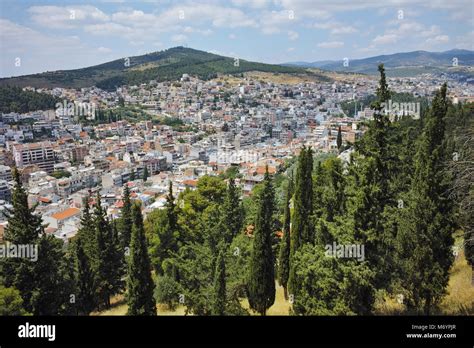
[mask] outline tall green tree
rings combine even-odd
[[[148,168],[145,164],[143,175],[143,181],[146,182],[149,176],[149,173]]]
[[[178,210],[175,203],[172,186],[172,182],[170,180],[168,194],[166,198],[165,209],[149,214],[147,218],[148,233],[150,236],[150,255],[153,267],[158,275],[163,275],[163,264],[166,259],[170,257],[173,252],[177,252],[180,234],[180,229],[178,223]]]
[[[120,234],[122,245],[124,249],[130,245],[130,241],[133,223],[132,216],[132,204],[130,196],[130,189],[126,183],[123,190],[123,206],[121,210],[120,227]]]
[[[349,205],[351,218],[354,222],[354,233],[358,242],[364,244],[367,249],[372,251],[366,256],[371,269],[375,271],[375,285],[377,289],[386,289],[390,286],[393,262],[393,241],[394,237],[387,225],[388,210],[396,204],[390,184],[393,178],[393,171],[395,160],[394,150],[389,137],[391,126],[389,116],[386,111],[386,104],[389,100],[391,95],[386,79],[384,65],[380,64],[378,68],[380,75],[379,85],[376,92],[377,98],[370,107],[374,110],[374,118],[369,124],[366,132],[360,142],[356,143],[357,154],[350,169],[352,186],[350,190],[351,201]]]
[[[77,304],[79,314],[87,315],[95,309],[96,305],[96,299],[95,294],[96,290],[95,283],[95,277],[89,259],[85,253],[83,243],[81,238],[77,238],[75,246],[75,254],[77,273]]]
[[[275,281],[274,258],[272,250],[273,234],[273,216],[275,203],[274,202],[274,191],[271,178],[267,167],[264,179],[264,186],[259,199],[259,206],[258,213],[256,218],[254,234],[254,242],[250,264],[250,274],[248,284],[248,297],[250,308],[264,316],[267,310],[272,306],[275,300]]]
[[[225,256],[225,252],[222,247],[218,255],[216,265],[216,269],[214,273],[214,281],[213,288],[214,292],[213,315],[225,315],[226,311],[226,275]]]
[[[15,287],[20,292],[25,310],[35,315],[58,315],[66,300],[61,290],[65,286],[63,281],[64,275],[60,273],[64,262],[63,244],[61,240],[44,233],[41,216],[35,213],[35,207],[28,207],[27,193],[21,182],[20,174],[17,169],[13,168],[14,185],[12,199],[13,209],[6,211],[8,222],[4,237],[7,242],[18,245],[28,245],[33,248],[37,248],[37,260],[33,261],[23,258],[9,258],[3,261],[2,270],[5,287]]]
[[[287,301],[288,297],[288,293],[287,288],[290,270],[290,250],[291,238],[290,234],[291,216],[290,202],[292,194],[292,181],[290,180],[287,190],[284,210],[283,231],[283,235],[282,240],[280,243],[279,264],[278,271],[278,277],[280,285],[284,287],[284,296]]]
[[[152,316],[156,315],[156,304],[153,296],[154,290],[154,285],[151,273],[151,267],[147,247],[140,204],[135,204],[132,209],[134,222],[132,231],[131,246],[131,251],[128,268],[127,287],[127,291],[128,315],[143,315]]]
[[[226,243],[230,244],[235,236],[241,231],[243,224],[243,213],[241,204],[239,191],[235,184],[235,181],[233,177],[230,177],[223,206],[222,207],[222,226],[224,227],[225,239]]]
[[[110,307],[110,297],[115,294],[119,293],[123,289],[123,285],[122,277],[124,273],[124,254],[120,246],[118,235],[116,230],[107,217],[104,209],[101,204],[101,200],[100,193],[97,193],[96,202],[94,209],[94,223],[96,239],[97,243],[98,257],[95,271],[98,296],[98,303],[108,308]]]
[[[299,156],[296,177],[294,199],[294,209],[292,219],[290,255],[290,271],[288,283],[288,290],[292,293],[297,293],[298,285],[295,281],[295,274],[297,270],[291,264],[291,260],[303,244],[314,244],[315,238],[314,234],[313,211],[313,181],[312,177],[313,167],[313,153],[311,149],[303,146]]]
[[[336,141],[338,150],[341,150],[342,142],[342,135],[341,126],[339,126],[338,129],[337,139]]]
[[[445,83],[436,94],[428,113],[423,133],[419,141],[417,154],[415,160],[415,173],[411,189],[408,195],[408,208],[401,211],[400,225],[397,237],[397,249],[398,263],[401,268],[401,282],[406,294],[406,303],[409,310],[431,314],[433,309],[441,300],[445,293],[449,278],[449,270],[453,262],[452,247],[454,241],[452,235],[456,227],[452,198],[448,195],[451,179],[448,172],[442,169],[446,159],[445,142],[445,119],[448,107],[447,88]]]

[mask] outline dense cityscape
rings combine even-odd
[[[364,341],[380,340],[389,325],[393,342],[466,342],[467,320],[474,315],[474,177],[474,59],[472,21],[464,12],[469,5],[432,3],[420,0],[414,6],[395,0],[386,6],[363,0],[359,3],[293,0],[270,1],[224,0],[203,2],[104,2],[77,6],[29,0],[0,8],[0,43],[6,48],[0,56],[0,320],[5,320],[7,343],[33,342],[35,338],[61,343],[78,332],[120,331],[154,332],[154,325],[176,339],[178,327],[168,316],[230,316],[308,317],[319,331],[339,327],[348,332],[334,341],[346,342],[363,332]],[[294,332],[301,323],[289,317],[284,325],[260,317],[259,326],[249,321],[250,334],[282,325]],[[195,343],[198,326],[185,329],[182,340]],[[97,338],[97,343],[131,342],[132,335],[110,339]],[[291,345],[293,335],[283,335],[282,341]],[[137,316],[156,317],[139,323]],[[221,331],[224,320],[211,328]]]

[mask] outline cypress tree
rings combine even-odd
[[[75,254],[77,273],[77,284],[78,310],[79,314],[87,315],[94,310],[96,306],[95,299],[95,291],[96,291],[93,271],[89,262],[89,259],[85,253],[82,240],[78,237],[75,247]]]
[[[36,315],[57,315],[65,301],[61,291],[63,287],[61,274],[60,270],[64,261],[64,254],[62,250],[62,241],[50,236],[45,235],[41,217],[34,213],[35,207],[28,207],[27,193],[22,184],[18,170],[13,168],[14,187],[12,198],[13,209],[6,211],[8,222],[4,237],[6,241],[15,244],[26,244],[37,247],[38,259],[34,262],[24,258],[9,258],[3,261],[2,268],[5,286],[14,286],[20,292],[25,310]]]
[[[121,242],[124,249],[130,245],[130,241],[133,222],[132,219],[132,205],[130,197],[130,189],[126,183],[123,192],[123,206],[121,210],[120,231]]]
[[[98,192],[94,212],[94,223],[98,255],[95,272],[97,277],[96,281],[99,300],[99,304],[103,304],[106,308],[110,308],[110,297],[122,290],[123,286],[122,276],[123,274],[123,255],[118,238],[118,234],[106,216],[106,211],[102,208],[100,200],[100,195]]]
[[[339,151],[341,150],[342,142],[342,137],[341,126],[338,127],[337,142],[337,147]]]
[[[214,293],[213,314],[216,315],[225,315],[226,301],[226,274],[225,257],[225,253],[223,247],[218,255],[216,265],[214,276],[213,293]]]
[[[173,233],[178,230],[178,219],[175,202],[174,201],[172,183],[170,180],[169,185],[169,192],[166,198],[166,209],[168,221],[168,224],[170,229]]]
[[[151,274],[151,267],[147,249],[142,215],[140,205],[136,204],[132,208],[134,222],[132,231],[131,246],[131,251],[128,268],[127,287],[127,291],[128,315],[141,315],[152,316],[156,315],[156,304],[153,296],[154,286]]]
[[[272,250],[273,228],[274,196],[274,192],[272,182],[267,167],[264,179],[264,186],[259,198],[259,206],[255,224],[253,248],[250,263],[250,275],[248,283],[248,297],[250,308],[256,311],[262,315],[266,314],[267,309],[273,305],[275,298],[275,286],[274,259]]]
[[[294,210],[292,220],[290,254],[290,271],[288,283],[288,289],[293,296],[298,290],[299,285],[295,281],[295,277],[296,269],[291,265],[291,261],[298,250],[306,243],[314,244],[315,239],[313,221],[313,184],[312,180],[313,158],[312,150],[303,146],[299,157],[296,178],[294,200]]]
[[[279,261],[278,276],[280,285],[284,287],[284,295],[286,301],[288,298],[288,293],[287,288],[290,269],[290,248],[291,240],[290,231],[291,217],[290,202],[292,194],[292,181],[290,181],[288,185],[286,196],[286,200],[284,210],[283,232],[283,236],[280,247]]]
[[[452,234],[456,227],[454,220],[453,205],[452,198],[448,196],[449,178],[447,172],[442,170],[446,155],[444,150],[445,140],[445,120],[448,104],[446,95],[447,89],[445,83],[441,89],[437,92],[427,116],[424,130],[418,145],[418,150],[415,159],[415,175],[409,195],[408,209],[402,210],[399,232],[397,238],[397,250],[402,274],[401,279],[402,285],[407,292],[407,305],[409,309],[429,315],[436,304],[441,300],[445,293],[449,278],[449,270],[453,261],[452,249],[453,241]]]
[[[146,182],[149,176],[149,173],[148,168],[145,164],[143,175],[143,181]]]
[[[64,294],[62,290],[66,287],[66,283],[64,278],[65,274],[60,271],[64,263],[63,241],[52,235],[47,235],[43,233],[38,240],[38,260],[33,263],[33,282],[28,285],[32,288],[31,305],[32,315],[58,315],[61,309],[67,300],[64,296],[70,294]]]
[[[243,214],[241,205],[240,200],[239,191],[235,184],[235,180],[231,177],[228,185],[222,211],[222,226],[224,227],[225,237],[225,241],[230,244],[235,236],[241,231],[243,223]]]
[[[391,94],[386,81],[384,65],[380,64],[378,68],[380,75],[379,86],[377,90],[377,100],[372,103],[371,107],[374,111],[374,120],[370,122],[369,127],[360,142],[356,143],[356,148],[361,156],[351,168],[353,176],[353,189],[351,205],[351,217],[354,223],[354,236],[359,243],[364,244],[366,249],[371,250],[367,257],[370,268],[375,271],[375,277],[374,284],[377,289],[385,289],[390,285],[393,263],[393,242],[394,236],[387,226],[387,218],[389,214],[385,211],[396,204],[392,184],[393,170],[397,156],[394,156],[389,137],[391,126],[389,117],[384,110],[384,105],[390,98]]]

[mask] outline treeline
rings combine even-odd
[[[452,105],[447,98],[447,85],[441,86],[429,108],[418,119],[406,118],[393,122],[383,113],[381,104],[391,98],[383,66],[379,66],[380,84],[372,106],[375,115],[363,137],[356,144],[348,164],[333,156],[314,156],[312,149],[303,147],[295,163],[289,161],[278,174],[270,175],[267,171],[261,184],[255,186],[250,197],[243,198],[232,174],[222,177],[203,176],[194,190],[187,189],[176,196],[170,184],[164,209],[151,211],[143,222],[140,205],[131,200],[128,186],[124,187],[121,217],[112,221],[107,218],[99,196],[85,200],[80,231],[65,251],[59,240],[45,234],[40,219],[28,205],[26,193],[21,184],[18,173],[14,171],[13,209],[9,216],[5,239],[11,243],[40,245],[38,263],[20,259],[3,259],[0,296],[4,314],[85,314],[108,308],[113,295],[126,294],[129,315],[156,315],[156,303],[167,305],[171,310],[183,305],[187,313],[198,315],[231,315],[266,314],[275,301],[276,281],[283,287],[286,300],[291,304],[291,313],[297,315],[367,315],[376,313],[377,301],[395,297],[402,302],[406,314],[439,314],[438,306],[445,295],[453,259],[453,232],[460,227],[464,230],[466,241],[472,240],[472,181],[466,173],[472,166],[473,105]],[[466,242],[466,258],[473,264],[472,243]],[[335,246],[352,248],[350,253],[328,252]]]
[[[21,87],[4,86],[0,88],[0,113],[7,113],[13,112],[20,113],[26,113],[32,111],[54,109],[56,104],[61,100],[58,98],[48,94],[31,91],[23,91]]]

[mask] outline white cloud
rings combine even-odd
[[[109,16],[97,8],[89,5],[82,5],[78,6],[67,6],[63,7],[57,6],[33,6],[28,9],[29,12],[33,21],[38,24],[45,27],[57,29],[70,29],[79,27],[87,23],[92,23],[105,22],[109,20]]]
[[[232,3],[237,6],[242,7],[248,7],[256,9],[263,8],[269,5],[271,1],[269,0],[232,0]]]
[[[339,48],[344,46],[344,42],[338,41],[332,41],[328,42],[322,42],[318,44],[317,43],[317,47],[324,48]]]
[[[383,35],[379,35],[375,37],[372,41],[373,44],[378,45],[384,45],[393,43],[397,42],[398,38],[399,37],[395,34],[387,34]]]
[[[326,30],[330,30],[330,33],[334,35],[338,35],[351,34],[357,32],[358,30],[352,26],[348,25],[343,25],[345,24],[335,21],[327,21],[325,22],[317,22],[312,25],[313,28]]]
[[[286,26],[293,25],[298,19],[296,15],[293,16],[289,11],[267,11],[262,13],[260,18],[259,25],[261,29],[264,34],[273,34],[278,33],[286,27]]]
[[[299,38],[299,34],[297,32],[293,31],[289,31],[288,34],[288,36],[289,40],[293,41],[298,39]]]
[[[96,50],[100,53],[109,53],[113,51],[109,48],[103,47],[102,46],[100,47]]]
[[[186,41],[187,40],[187,36],[186,36],[182,34],[176,34],[171,37],[171,40],[174,42],[181,43]]]
[[[430,39],[429,37],[426,41],[426,43],[429,45],[435,45],[447,43],[449,42],[449,36],[447,35],[438,35]]]

